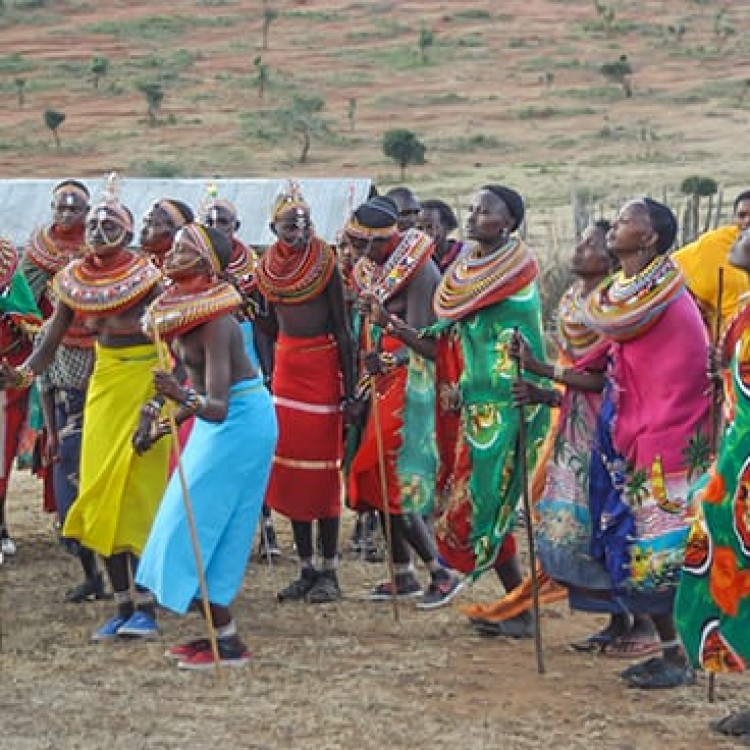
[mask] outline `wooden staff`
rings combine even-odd
[[[172,440],[172,447],[182,493],[192,548],[195,560],[203,611],[217,676],[223,680],[223,673],[221,668],[217,634],[214,625],[210,605],[202,558],[190,496],[181,456],[178,430],[175,418],[175,410],[169,407],[167,416]],[[166,359],[166,350],[162,343],[155,317],[152,321],[153,335],[161,369],[168,372],[169,365]]]
[[[714,457],[718,455],[718,448],[720,431],[721,411],[720,407],[721,387],[716,387],[712,372],[711,397],[711,441]],[[724,269],[719,266],[718,273],[717,293],[712,348],[713,346],[713,359],[716,359],[718,347],[720,343],[721,334],[722,312]],[[709,703],[715,703],[715,694],[716,672],[708,672],[707,699]]]
[[[527,443],[525,417],[525,412],[523,404],[519,404],[519,426],[518,443],[522,488],[523,507],[526,518],[526,530],[531,576],[532,606],[535,650],[538,674],[545,674],[542,644],[540,618],[539,585],[537,574],[537,568],[529,485],[529,476],[526,451]],[[520,357],[515,358],[516,370],[515,378],[518,383],[522,380],[522,367]],[[517,327],[514,332],[514,337],[517,341],[521,338]]]
[[[397,589],[391,542],[392,536],[392,526],[388,495],[384,445],[380,420],[379,399],[376,383],[376,376],[371,374],[369,378],[371,406],[376,443],[381,494],[385,524],[384,532],[386,543],[386,558],[392,593],[391,597],[394,619],[397,623],[400,619],[399,613]],[[365,331],[370,331],[370,320],[364,317]]]

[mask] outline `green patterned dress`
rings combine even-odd
[[[719,447],[717,459],[712,471],[698,482],[692,491],[696,504],[696,518],[691,528],[675,608],[675,616],[679,633],[692,664],[713,672],[744,672],[750,659],[750,305],[743,312],[729,331],[733,356],[729,372],[731,379],[728,389],[729,419]]]
[[[511,386],[516,374],[516,365],[509,355],[509,345],[516,328],[524,337],[539,360],[544,356],[540,300],[536,283],[532,281],[522,289],[456,320],[440,320],[431,331],[439,336],[437,365],[439,471],[438,479],[436,535],[440,554],[450,566],[474,577],[493,566],[514,523],[515,512],[522,495],[522,482],[518,452],[519,410],[512,403]],[[528,468],[530,473],[549,426],[549,412],[545,407],[527,407],[525,414]]]

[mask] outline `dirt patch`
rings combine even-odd
[[[9,499],[9,519],[19,554],[0,569],[2,747],[14,750],[110,749],[210,747],[294,750],[456,748],[592,748],[628,750],[666,746],[673,750],[729,747],[710,734],[706,722],[743,703],[747,693],[740,678],[719,678],[717,704],[707,705],[705,677],[697,687],[651,694],[625,689],[616,676],[626,663],[569,652],[567,644],[602,624],[601,618],[572,615],[563,604],[547,608],[543,617],[546,675],[537,675],[532,642],[480,638],[454,608],[421,614],[405,603],[395,624],[390,606],[362,601],[360,596],[385,575],[384,566],[360,562],[347,552],[339,573],[345,599],[333,606],[277,605],[274,595],[295,573],[285,521],[277,521],[283,547],[290,556],[272,570],[253,562],[234,612],[255,656],[247,668],[227,671],[221,684],[210,674],[181,673],[161,656],[166,645],[201,633],[200,617],[161,614],[161,640],[150,643],[91,644],[89,633],[111,613],[112,602],[62,605],[62,592],[79,579],[77,564],[56,543],[51,518],[41,512],[40,485],[25,473],[15,475]],[[499,589],[489,575],[461,597],[463,601],[491,598]]]

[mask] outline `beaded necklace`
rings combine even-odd
[[[478,310],[508,298],[532,282],[538,276],[538,265],[528,246],[517,238],[512,238],[487,256],[478,255],[478,246],[473,245],[456,260],[445,273],[436,291],[434,299],[434,310],[439,317],[458,320]]]
[[[686,290],[681,272],[667,255],[659,255],[637,274],[630,278],[625,278],[622,270],[604,280],[587,298],[584,306],[586,318],[591,326],[602,335],[620,342],[638,337],[654,325],[667,307]]]
[[[226,268],[226,273],[235,279],[239,287],[244,293],[248,293],[254,289],[256,285],[255,272],[258,261],[257,256],[253,250],[245,245],[235,238],[232,239],[232,252],[230,261]]]
[[[394,296],[412,279],[414,275],[431,257],[433,249],[432,238],[417,229],[410,229],[401,236],[397,245],[388,257],[384,264],[380,265],[366,257],[361,258],[354,266],[352,278],[357,293],[368,292],[377,296],[380,301],[384,302]]]
[[[333,252],[325,242],[317,237],[313,237],[304,251],[299,251],[281,242],[277,242],[270,246],[261,258],[256,269],[258,285],[270,303],[301,304],[310,300],[322,293],[331,278],[336,262]]]
[[[117,313],[127,309],[139,301],[158,284],[161,278],[161,273],[146,257],[126,249],[121,249],[115,256],[102,259],[91,253],[80,259],[73,260],[55,276],[52,283],[53,291],[57,298],[73,310],[85,315],[94,315],[104,313]]]
[[[71,232],[56,230],[54,225],[34,231],[26,247],[26,254],[33,264],[48,274],[53,275],[59,271],[72,259],[83,255],[86,247],[84,240],[84,228]]]
[[[555,337],[559,348],[573,360],[578,360],[595,347],[602,339],[601,334],[592,329],[584,313],[585,297],[583,293],[584,285],[582,281],[577,281],[563,293],[558,306],[556,332]]]
[[[179,283],[173,283],[149,305],[144,316],[143,328],[147,335],[152,336],[155,325],[161,336],[167,339],[183,335],[194,328],[214,319],[236,312],[242,306],[242,297],[230,282],[207,279],[204,288],[192,287],[188,290],[183,289]]]

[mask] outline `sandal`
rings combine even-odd
[[[714,731],[727,736],[739,738],[747,738],[743,741],[747,742],[750,737],[750,710],[732,712],[718,721],[709,722],[709,727]]]
[[[576,651],[590,653],[603,650],[618,639],[623,637],[627,631],[629,625],[618,621],[613,618],[607,626],[600,631],[592,634],[580,641],[570,643],[570,647]]]
[[[622,659],[637,659],[662,652],[663,646],[658,638],[648,636],[644,637],[632,636],[629,634],[615,638],[608,644],[602,646],[602,655],[609,658]]]
[[[631,673],[625,680],[629,687],[647,690],[656,689],[668,689],[696,684],[695,672],[688,664],[680,665],[660,659],[660,665],[656,668]]]

